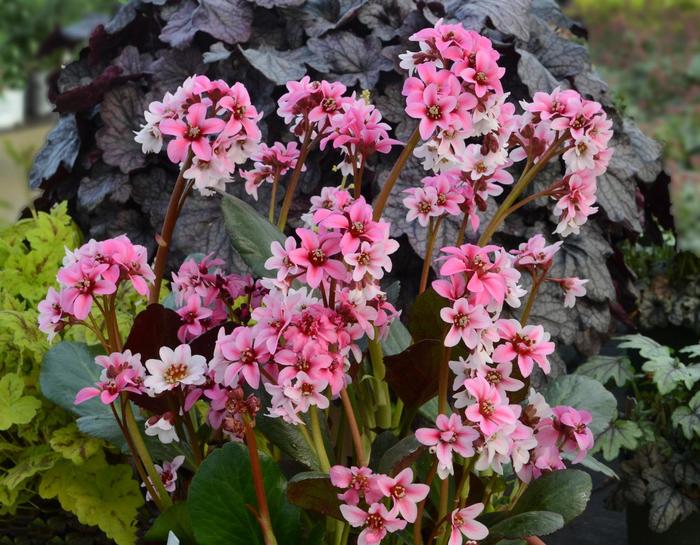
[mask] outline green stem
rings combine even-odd
[[[376,413],[378,426],[384,429],[390,429],[392,424],[391,403],[388,389],[388,385],[385,380],[386,369],[383,358],[383,352],[379,338],[379,330],[375,326],[374,338],[369,341],[369,351],[377,395],[377,409]]]
[[[130,435],[134,448],[144,467],[157,493],[153,498],[161,513],[172,504],[172,499],[165,489],[161,479],[155,467],[137,424],[132,410],[130,401],[126,398],[123,407],[123,415],[124,423]]]
[[[312,405],[309,412],[311,428],[311,435],[319,460],[322,471],[326,472],[326,473],[330,471],[330,465],[321,431],[318,413],[318,408]]]
[[[271,194],[270,200],[269,213],[269,222],[274,225],[274,219],[276,204],[276,196],[277,190],[279,183],[279,167],[277,167],[274,175]]]
[[[420,135],[418,126],[417,125],[389,174],[380,193],[374,203],[374,207],[373,218],[375,222],[379,220],[388,201],[389,196],[396,182],[406,163],[410,157],[414,149],[420,140]]]
[[[427,286],[428,277],[432,262],[432,256],[436,239],[440,228],[443,216],[439,216],[437,219],[431,218],[428,233],[428,237],[425,255],[422,270],[418,293],[420,294],[424,292]]]
[[[448,408],[447,395],[449,387],[449,365],[452,349],[444,346],[443,359],[439,370],[439,374],[438,408],[438,414],[446,414]],[[446,332],[443,338],[446,336]]]

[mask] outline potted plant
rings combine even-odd
[[[596,210],[596,177],[607,170],[612,125],[601,105],[570,89],[539,93],[517,113],[500,84],[505,72],[489,39],[458,24],[437,23],[412,35],[414,46],[399,58],[408,73],[403,88],[405,115],[413,130],[405,143],[394,139],[368,94],[350,93],[342,83],[304,77],[289,82],[276,111],[291,130],[285,142],[262,143],[258,113],[245,86],[195,74],[150,104],[135,138],[145,153],[163,153],[180,169],[168,201],[153,263],[144,248],[123,235],[69,249],[55,284],[39,306],[39,327],[52,338],[77,330],[88,332],[91,343],[61,341],[45,356],[40,375],[42,394],[75,414],[80,431],[109,441],[129,457],[155,518],[144,540],[190,544],[400,543],[496,543],[551,534],[583,511],[591,491],[590,477],[570,464],[593,464],[586,455],[615,414],[615,398],[592,378],[565,375],[536,391],[529,382],[536,371],[548,375],[555,346],[541,324],[530,323],[530,311],[543,284],[560,290],[557,305],[570,308],[585,291],[586,279],[553,276],[551,270],[562,241],[550,243],[539,233],[511,249],[492,243],[509,214],[538,199],[552,199],[558,236],[585,235],[585,222]],[[170,298],[163,293],[167,260],[178,217],[193,193],[221,195],[228,237],[253,275],[230,271],[216,255],[190,255],[172,275]],[[399,246],[383,213],[390,198],[403,200],[406,217],[428,233],[418,294],[404,326],[382,280]],[[308,154],[317,146],[334,149],[339,179],[316,195],[292,231],[288,220]],[[41,481],[41,494],[71,506],[77,476],[69,470]],[[364,169],[396,146],[403,149],[374,200]],[[262,186],[270,187],[267,218],[223,189],[237,175],[253,200]],[[426,176],[412,189],[396,195],[395,185],[412,154],[422,159]],[[122,328],[116,309],[126,293],[149,303]],[[551,161],[562,161],[567,174],[525,191]],[[435,249],[443,220],[453,215],[461,226],[450,245]],[[99,484],[112,489],[122,476],[106,476]]]
[[[619,348],[632,351],[631,356],[596,356],[576,370],[577,374],[591,377],[603,384],[623,391],[624,398],[620,408],[620,414],[598,438],[595,448],[608,461],[621,457],[620,480],[610,498],[611,505],[616,508],[627,508],[630,543],[653,543],[682,545],[696,543],[700,525],[700,382],[700,345],[688,346],[676,351],[642,335],[627,335],[619,339]]]

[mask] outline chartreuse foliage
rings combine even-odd
[[[46,286],[53,284],[67,247],[79,246],[81,239],[80,232],[67,213],[67,205],[62,203],[47,213],[40,212],[0,231],[0,514],[11,514],[38,494],[44,498],[56,498],[65,510],[75,513],[82,523],[98,526],[120,545],[135,543],[135,519],[138,508],[143,505],[143,497],[128,465],[107,463],[105,456],[106,444],[103,440],[89,437],[80,432],[72,415],[48,400],[42,393],[39,383],[42,360],[50,347],[45,335],[37,329],[37,305],[46,295]],[[126,323],[128,312],[121,312],[121,321]]]
[[[675,522],[683,519],[695,511],[696,490],[700,483],[700,345],[689,346],[676,351],[642,335],[627,335],[619,339],[619,347],[628,351],[628,355],[594,357],[576,370],[579,380],[585,375],[610,386],[621,387],[630,395],[619,417],[614,418],[598,437],[594,448],[602,453],[603,459],[612,460],[624,453],[627,459],[621,465],[622,481],[613,495],[613,504],[622,507],[629,502],[649,505],[649,525],[655,531],[664,532]]]

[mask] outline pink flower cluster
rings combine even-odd
[[[346,87],[339,82],[313,81],[305,75],[300,81],[291,81],[287,83],[287,92],[279,99],[277,112],[290,126],[293,133],[301,140],[320,139],[321,150],[329,144],[335,149],[339,149],[343,157],[339,167],[344,175],[355,174],[361,170],[368,157],[376,153],[388,154],[392,146],[401,143],[389,137],[389,125],[383,122],[381,113],[376,107],[363,98],[356,98],[354,93],[350,96],[346,96]]]
[[[300,152],[298,148],[297,142],[290,142],[286,145],[280,142],[275,142],[272,146],[268,146],[264,143],[261,143],[257,151],[251,156],[251,160],[254,161],[254,167],[249,170],[241,170],[240,173],[245,180],[245,191],[256,200],[258,199],[258,188],[264,183],[273,183],[278,180],[290,170],[295,168],[298,160]],[[303,165],[302,171],[307,168]]]
[[[184,261],[177,272],[172,275],[172,288],[178,308],[176,312],[180,315],[183,323],[178,332],[178,336],[181,342],[188,342],[231,319],[244,323],[249,320],[251,309],[259,305],[266,290],[250,276],[225,273],[222,267],[225,263],[208,255],[197,261],[191,257]],[[243,303],[240,298],[245,298]]]
[[[68,325],[83,322],[88,319],[93,309],[93,305],[99,297],[113,296],[124,282],[128,282],[141,295],[145,296],[148,292],[148,283],[153,281],[154,275],[147,261],[147,252],[145,247],[133,244],[124,234],[118,237],[98,242],[91,240],[73,252],[67,251],[63,264],[57,275],[60,291],[49,288],[47,296],[39,305],[39,329],[48,334],[49,340]]]
[[[240,82],[230,86],[222,80],[212,81],[204,75],[196,75],[189,78],[173,93],[166,93],[162,101],[153,101],[144,115],[146,122],[136,134],[135,140],[141,144],[144,153],[159,153],[163,146],[165,136],[171,137],[167,145],[168,158],[175,164],[182,164],[191,154],[193,162],[184,174],[203,195],[209,195],[214,190],[222,190],[233,174],[237,165],[244,163],[257,149],[261,136],[257,123],[261,116],[252,104],[247,90]]]
[[[429,485],[413,483],[413,471],[409,468],[404,469],[394,477],[382,474],[376,474],[366,467],[346,467],[338,465],[330,469],[331,484],[345,491],[337,496],[343,503],[340,507],[342,515],[351,526],[362,528],[357,541],[358,545],[372,545],[380,543],[388,534],[404,529],[408,523],[415,523],[417,516],[417,504],[426,498],[430,490]],[[385,499],[390,503],[390,509],[385,504]]]

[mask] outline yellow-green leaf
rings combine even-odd
[[[11,373],[6,375],[0,379],[0,430],[8,430],[12,425],[19,424],[25,424],[31,421],[38,410],[41,406],[41,401],[33,396],[23,396],[24,382],[20,376]]]
[[[81,433],[75,423],[72,423],[53,432],[49,443],[52,449],[74,463],[80,465],[100,451],[104,447],[104,442],[96,438],[89,437]]]

